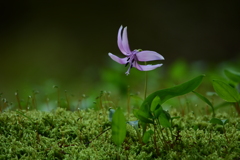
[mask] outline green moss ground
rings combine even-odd
[[[158,152],[151,140],[146,144],[139,143],[137,137],[136,132],[129,124],[127,127],[127,135],[125,140],[120,148],[114,145],[111,140],[111,130],[107,130],[110,126],[107,112],[97,111],[90,109],[72,112],[60,108],[52,112],[32,111],[8,111],[0,113],[0,159],[32,159],[80,159],[84,160],[91,159],[182,159],[180,160],[189,159],[233,159],[235,160],[240,159],[240,117],[231,117],[226,114],[217,114],[216,117],[222,119],[229,119],[229,123],[225,124],[226,136],[224,133],[223,127],[219,125],[214,125],[208,122],[212,118],[209,116],[195,116],[193,112],[173,121],[175,139],[169,139],[165,137],[165,144],[159,137],[157,142]],[[173,111],[170,115],[175,116],[181,115],[177,111]],[[167,130],[163,129],[165,136],[170,133]],[[156,152],[161,154],[157,156]]]

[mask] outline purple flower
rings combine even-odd
[[[130,71],[131,68],[134,67],[141,71],[147,71],[152,70],[158,67],[162,66],[162,64],[150,65],[142,65],[138,64],[138,61],[144,62],[158,60],[164,60],[164,57],[158,53],[153,51],[144,50],[136,49],[132,51],[130,49],[128,41],[127,32],[127,27],[123,28],[121,25],[118,32],[118,38],[117,40],[118,46],[120,50],[126,57],[124,58],[120,58],[116,56],[111,53],[108,54],[113,60],[121,64],[125,64],[125,66],[129,66],[128,71],[127,69],[126,75],[128,75]]]

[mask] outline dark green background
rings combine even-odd
[[[190,62],[195,61],[204,61],[216,63],[227,60],[235,59],[239,57],[240,45],[240,9],[239,11],[240,1],[205,1],[159,1],[155,0],[149,1],[126,1],[128,0],[118,1],[111,0],[103,1],[27,1],[4,1],[0,2],[0,64],[0,92],[4,92],[4,94],[13,94],[16,90],[24,88],[33,88],[48,84],[58,84],[66,87],[70,84],[76,84],[88,82],[98,82],[101,70],[109,67],[110,58],[108,56],[108,51],[122,57],[116,42],[119,25],[128,26],[128,34],[131,49],[147,49],[156,51],[162,54],[165,58],[164,65],[168,65],[177,59],[184,59]]]

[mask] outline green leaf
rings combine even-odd
[[[229,85],[225,82],[224,81],[215,79],[216,80],[212,80],[213,86],[214,89],[221,98],[228,102],[238,102],[240,100],[240,96],[236,89],[235,89]]]
[[[224,125],[230,121],[228,119],[224,119],[222,120],[221,120],[223,124]]]
[[[194,91],[192,91],[195,95],[206,103],[210,106],[213,107],[212,103],[205,97],[202,95]]]
[[[163,113],[163,110],[161,106],[159,104],[156,110],[155,108],[154,112],[153,110],[154,119],[157,119],[161,113],[162,111]]]
[[[145,132],[143,138],[143,142],[146,143],[148,142],[150,138],[154,133],[152,130],[149,130]]]
[[[179,116],[174,116],[176,117],[171,117],[171,120],[175,119],[179,119],[181,117]]]
[[[175,86],[174,87],[161,90],[155,92],[151,94],[145,99],[140,108],[141,110],[145,112],[149,112],[151,103],[152,103],[153,99],[157,96],[159,96],[160,100],[160,104],[162,104],[166,101],[174,97],[178,96],[183,95],[192,91],[196,89],[201,83],[204,76],[205,75],[201,75],[189,81],[179,85]]]
[[[233,82],[240,83],[240,73],[234,73],[228,70],[224,70],[225,75],[231,80],[232,80]]]
[[[221,119],[216,118],[212,118],[210,121],[210,123],[215,124],[223,125],[223,123]]]
[[[161,101],[159,97],[160,96],[156,96],[153,100],[151,104],[151,106],[150,110],[153,112],[156,108],[158,105],[159,103],[160,105],[160,101]]]
[[[124,140],[126,136],[126,122],[123,112],[120,108],[118,108],[113,115],[112,120],[112,140],[115,144],[119,146],[120,145],[121,145]]]
[[[171,127],[171,123],[170,120],[171,118],[169,113],[163,110],[162,109],[161,115],[160,113],[159,120],[160,124],[164,127]]]
[[[198,125],[194,125],[193,128],[195,131],[198,129]]]
[[[192,91],[196,96],[206,103],[212,108],[213,116],[214,118],[215,114],[214,107],[212,104],[207,98],[200,94],[194,91]]]
[[[149,116],[151,115],[147,113],[149,112],[144,112],[140,110],[134,110],[133,112],[135,117],[139,119],[141,122],[148,123],[153,123],[153,121],[148,118],[152,118],[152,116]]]

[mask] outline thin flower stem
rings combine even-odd
[[[18,104],[19,109],[22,110],[21,104],[19,96],[18,91],[16,91],[15,94]]]
[[[128,85],[128,93],[127,104],[128,116],[128,120],[130,117],[130,95],[131,97],[130,92],[130,87]]]
[[[147,91],[147,87],[148,75],[146,71],[145,74],[145,88],[144,95],[144,99],[146,99]],[[147,62],[145,62],[145,65],[147,65]]]

